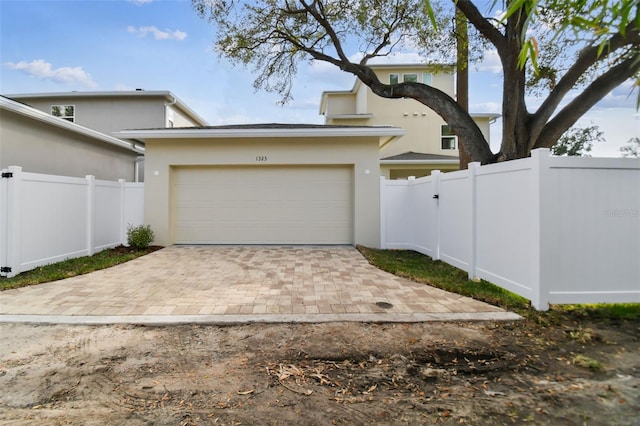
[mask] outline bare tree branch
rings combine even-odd
[[[455,4],[463,13],[474,27],[495,46],[501,56],[506,53],[505,51],[507,44],[504,36],[492,23],[494,19],[484,17],[474,4],[469,0],[452,0]]]
[[[577,82],[586,71],[597,62],[606,60],[611,55],[618,52],[623,47],[629,45],[640,45],[640,32],[630,24],[624,36],[619,33],[613,35],[606,43],[608,48],[599,55],[599,45],[592,45],[582,50],[579,54],[577,59],[572,66],[568,69],[560,80],[532,117],[531,130],[542,129],[542,125],[548,121],[566,94],[575,86]],[[530,148],[534,146],[540,132],[530,135]]]
[[[577,120],[613,89],[621,84],[628,79],[630,75],[640,72],[640,53],[632,57],[615,66],[592,82],[589,86],[568,104],[552,119],[545,125],[536,143],[532,148],[548,147],[552,146],[565,131],[575,124]]]

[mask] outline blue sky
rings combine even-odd
[[[170,90],[212,124],[283,122],[323,123],[323,117],[318,114],[321,91],[326,90],[346,90],[352,87],[355,78],[327,64],[305,64],[301,66],[294,85],[294,100],[284,106],[278,105],[279,96],[253,89],[254,76],[251,70],[232,66],[213,51],[214,27],[195,14],[189,0],[0,0],[0,94],[38,92],[131,90],[137,88],[149,90]],[[618,148],[631,138],[640,136],[640,116],[635,109],[636,93],[630,94],[631,88],[630,83],[617,89],[581,119],[579,126],[599,125],[608,142],[595,144],[593,156],[619,156]],[[472,66],[470,81],[470,109],[474,112],[500,112],[501,84],[497,57],[489,53],[482,64]],[[492,126],[492,147],[495,151],[499,145],[500,122]],[[417,55],[406,55],[395,58],[396,62],[418,62]],[[536,106],[536,99],[530,99],[530,109]]]

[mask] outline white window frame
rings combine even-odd
[[[402,74],[403,78],[402,81],[407,83],[406,78],[408,76],[415,76],[415,81],[411,81],[414,82],[420,82],[420,74],[418,73],[404,73]]]
[[[398,84],[401,82],[406,82],[406,76],[415,76],[416,79],[415,82],[419,82],[423,79],[422,75],[430,75],[432,74],[424,73],[420,73],[414,72],[416,73],[390,73],[389,76],[389,84],[392,85]],[[395,76],[397,83],[392,83],[392,77]],[[402,80],[399,79],[402,77]],[[430,82],[426,84],[430,84]]]
[[[51,115],[71,122],[75,122],[75,118],[76,106],[74,105],[51,105],[50,112],[51,110]],[[68,108],[72,108],[73,111],[73,115],[66,115],[67,109]],[[54,108],[58,108],[60,111],[62,115],[58,115],[54,114]]]
[[[452,133],[448,124],[442,124],[440,127],[440,142],[441,140],[440,149],[445,151],[458,150],[458,137]],[[448,140],[453,139],[453,148],[445,148],[443,143],[446,139]],[[445,134],[445,128],[449,129],[448,130],[447,134]]]

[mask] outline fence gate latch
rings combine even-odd
[[[0,272],[5,273],[10,273],[12,270],[12,268],[10,267],[3,266],[5,267],[0,267]]]
[[[1,177],[4,178],[12,178],[13,176],[13,172],[2,172]]]
[[[439,194],[435,194],[434,196],[433,194],[433,199],[439,199]]]

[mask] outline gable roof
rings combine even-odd
[[[132,142],[128,142],[105,134],[46,113],[4,96],[0,95],[0,110],[6,110],[31,119],[48,124],[52,126],[76,133],[89,138],[140,154],[144,154],[144,148]]]
[[[158,97],[163,98],[166,102],[166,106],[174,105],[199,125],[204,126],[208,125],[207,121],[195,112],[170,91],[148,91],[139,89],[128,91],[95,91],[79,92],[75,91],[69,92],[52,92],[32,93],[10,94],[4,95],[15,100],[59,98],[65,99],[94,98],[105,98]]]

